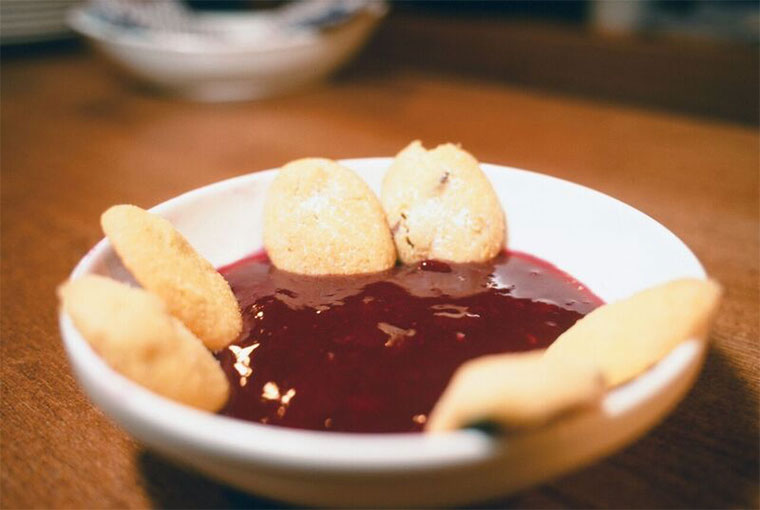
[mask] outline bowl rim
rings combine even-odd
[[[66,313],[59,308],[59,325],[64,345],[77,377],[91,399],[119,422],[129,419],[139,420],[142,428],[148,427],[162,440],[203,452],[207,455],[248,464],[252,462],[278,468],[376,473],[387,470],[445,468],[485,462],[501,455],[505,446],[548,433],[553,429],[597,417],[611,419],[642,407],[662,390],[683,376],[691,364],[706,352],[706,341],[699,339],[690,339],[682,343],[652,367],[629,382],[606,392],[599,405],[537,428],[512,436],[492,436],[477,430],[460,430],[438,434],[402,433],[370,434],[301,430],[253,423],[196,410],[153,393],[111,369],[79,333]],[[695,276],[706,277],[704,269],[690,249],[672,232],[644,213],[606,194],[560,178],[502,165],[480,163],[485,172],[520,172],[537,179],[549,179],[613,202],[668,233],[695,262]],[[225,179],[180,194],[151,208],[151,212],[161,214],[195,197],[236,187],[242,183],[265,181],[277,172],[275,168]],[[73,279],[89,273],[96,261],[110,252],[110,242],[104,237],[76,265],[69,277]],[[391,157],[342,159],[338,161],[350,168],[372,164],[391,163]],[[84,380],[106,381],[99,395],[93,395]]]

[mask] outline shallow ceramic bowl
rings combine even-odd
[[[636,439],[665,416],[683,396],[697,376],[705,351],[705,339],[695,338],[684,342],[658,364],[632,382],[608,392],[600,406],[534,430],[498,439],[479,431],[468,430],[433,436],[418,434],[368,435],[294,430],[249,423],[193,410],[155,395],[112,371],[90,348],[65,314],[59,316],[64,343],[78,380],[93,402],[130,434],[149,447],[217,479],[260,495],[299,504],[354,506],[429,506],[461,504],[500,496],[540,482],[607,455]],[[649,286],[679,277],[705,277],[701,264],[681,241],[656,221],[619,201],[585,187],[527,171],[486,164],[482,167],[493,183],[508,217],[509,248],[538,255],[578,278],[606,301],[613,301]],[[261,205],[276,171],[266,171],[221,182],[184,194],[152,209],[173,222],[203,255],[220,267],[262,248]],[[94,273],[132,281],[107,241],[103,240],[80,261],[71,277]],[[391,158],[370,158],[344,161],[377,191]]]
[[[119,67],[146,83],[189,99],[201,101],[232,101],[262,98],[284,94],[316,82],[325,77],[345,63],[362,47],[384,14],[384,9],[369,9],[339,27],[307,37],[294,38],[273,45],[253,44],[204,45],[162,41],[115,32],[95,17],[89,15],[85,4],[69,12],[68,23],[75,31],[89,39],[99,51]],[[235,27],[247,18],[255,24],[257,15],[243,16],[204,15],[217,25]]]

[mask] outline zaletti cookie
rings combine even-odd
[[[64,309],[82,335],[112,368],[134,381],[163,396],[200,409],[213,412],[219,410],[226,402],[229,390],[227,378],[218,363],[202,343],[177,319],[169,314],[161,299],[141,289],[131,287],[101,276],[89,275],[61,285],[58,292]]]
[[[172,315],[178,318],[212,350],[221,349],[237,338],[242,328],[242,321],[237,301],[227,282],[206,259],[199,255],[184,237],[165,219],[132,205],[118,205],[110,208],[101,216],[101,225],[106,235],[126,267],[143,287],[163,299]]]
[[[640,292],[624,300],[605,305],[591,312],[560,336],[547,350],[546,357],[560,361],[575,358],[580,358],[594,363],[604,375],[606,384],[611,387],[628,381],[652,366],[680,343],[690,338],[700,338],[705,336],[717,311],[722,292],[720,285],[714,281],[695,279],[679,279]]]
[[[411,263],[426,259],[436,259],[457,262],[482,262],[494,257],[505,246],[505,217],[496,193],[474,157],[453,144],[440,145],[428,151],[416,140],[399,153],[384,178],[381,198],[401,261]]]
[[[591,363],[575,359],[568,361],[544,357],[542,352],[492,355],[476,358],[462,365],[457,371],[431,413],[426,425],[426,432],[446,431],[484,422],[495,424],[506,430],[517,429],[540,425],[559,415],[581,406],[591,404],[599,398],[605,388],[601,374]]]
[[[330,274],[343,275],[376,272],[391,268],[396,262],[396,253],[382,207],[366,183],[350,170],[328,159],[308,158],[291,162],[282,167],[269,189],[264,209],[264,246],[273,264],[280,269],[298,274],[323,275]]]

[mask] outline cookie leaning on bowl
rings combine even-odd
[[[682,279],[669,282],[641,291],[626,299],[601,306],[577,322],[544,351],[538,353],[493,355],[474,359],[459,368],[434,408],[426,425],[426,431],[433,432],[451,430],[483,422],[493,423],[506,430],[540,425],[564,413],[596,403],[604,390],[626,382],[641,374],[662,359],[679,344],[691,338],[704,338],[718,310],[722,293],[721,286],[712,280]]]
[[[540,425],[563,413],[582,406],[591,404],[599,398],[604,390],[602,374],[592,362],[578,359],[565,360],[545,359],[542,352],[527,352],[482,356],[471,360],[459,367],[432,411],[426,424],[426,432],[439,432],[482,423],[494,424],[505,430],[512,430]]]
[[[603,305],[582,318],[572,327],[563,333],[546,351],[546,358],[565,360],[575,358],[590,360],[602,371],[607,387],[613,387],[629,381],[656,363],[680,343],[690,338],[702,338],[706,335],[716,315],[722,295],[722,288],[716,281],[686,278],[668,282],[639,292],[623,300]]]
[[[112,368],[160,395],[203,410],[218,411],[226,402],[229,392],[229,383],[219,364],[207,349],[220,349],[237,337],[242,327],[242,320],[236,299],[226,281],[209,262],[197,253],[183,236],[166,220],[134,206],[120,205],[109,209],[100,217],[103,229],[125,265],[146,290],[130,287],[104,277],[89,275],[63,284],[59,289],[60,302],[82,335]]]
[[[200,255],[169,221],[133,205],[118,205],[110,208],[101,216],[101,223],[103,230],[124,264],[142,287],[156,294],[165,302],[170,313],[179,319],[213,351],[223,348],[238,337],[242,329],[242,319],[237,301],[227,282],[216,270],[211,263]]]
[[[228,399],[229,385],[226,376],[216,360],[199,339],[192,334],[179,320],[169,314],[165,305],[160,298],[144,290],[131,287],[102,276],[88,275],[62,284],[57,290],[62,306],[82,335],[99,355],[117,372],[161,395],[193,407],[213,412],[218,411]]]

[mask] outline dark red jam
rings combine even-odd
[[[576,280],[542,260],[521,253],[504,253],[488,263],[459,265],[428,260],[412,266],[399,266],[379,274],[345,277],[311,277],[296,275],[275,269],[262,252],[219,270],[230,283],[243,311],[244,330],[238,342],[216,353],[231,383],[231,396],[222,414],[246,420],[294,428],[351,432],[406,432],[422,430],[428,415],[455,371],[465,361],[486,354],[523,351],[548,347],[561,333],[603,302]]]

